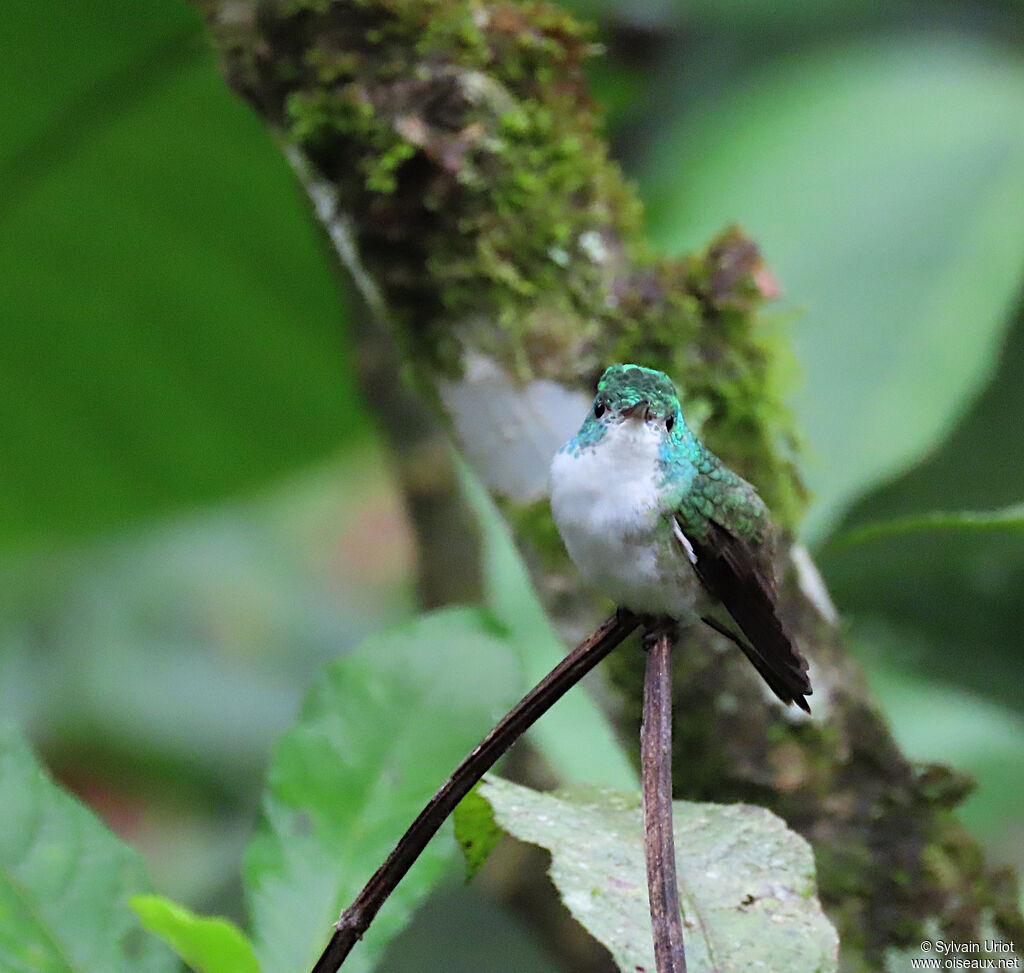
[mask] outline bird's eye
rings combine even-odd
[[[666,432],[671,433],[675,423],[675,417],[671,415],[667,417],[665,424]]]
[[[604,415],[606,411],[606,407],[603,402],[599,401],[595,405],[593,410],[595,418],[600,419]]]

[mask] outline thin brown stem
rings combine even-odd
[[[672,816],[672,773],[671,674],[670,663],[672,636],[663,631],[650,643],[645,673],[641,746],[644,828],[650,906],[657,973],[686,973],[686,965],[676,870]]]
[[[334,934],[313,969],[313,973],[335,973],[366,930],[381,907],[455,806],[522,734],[562,696],[630,634],[640,622],[634,614],[620,610],[568,655],[509,712],[471,752],[430,800],[377,871],[349,907],[342,912]]]

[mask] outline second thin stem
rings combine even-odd
[[[686,965],[676,869],[672,815],[672,753],[671,658],[672,636],[662,631],[649,647],[645,675],[641,748],[644,830],[650,904],[657,973],[686,973]]]

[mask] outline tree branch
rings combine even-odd
[[[667,631],[660,631],[650,638],[645,674],[641,750],[644,831],[650,905],[657,973],[686,973],[686,966],[674,845],[672,799],[672,725],[671,654],[673,638]]]
[[[335,973],[356,943],[369,927],[378,911],[454,808],[481,778],[523,733],[559,699],[630,634],[639,624],[638,618],[630,612],[618,611],[563,660],[520,701],[468,755],[431,799],[351,905],[342,912],[334,934],[313,969],[313,973]]]
[[[461,489],[449,436],[435,413],[424,404],[421,396],[402,379],[401,355],[394,341],[395,322],[381,292],[360,261],[353,224],[339,205],[335,187],[312,170],[305,156],[296,147],[286,145],[284,154],[309,195],[316,215],[352,280],[352,368],[386,443],[416,536],[417,593],[420,606],[425,609],[480,600],[482,596],[479,539],[473,515]]]

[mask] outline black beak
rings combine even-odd
[[[636,403],[625,408],[620,411],[620,415],[624,418],[631,418],[646,421],[650,414],[649,409],[649,400],[643,399]]]

